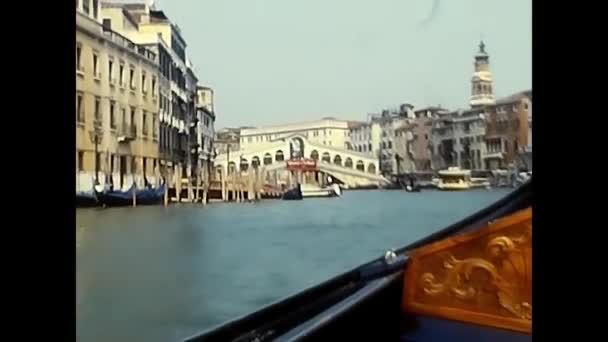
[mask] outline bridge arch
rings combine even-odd
[[[310,158],[316,160],[320,159],[319,158],[319,154],[317,150],[312,150],[311,155],[310,153]]]
[[[251,164],[254,169],[259,167],[260,165],[260,161],[258,156],[254,156],[252,159]]]
[[[284,155],[282,150],[277,150],[275,153],[275,160],[276,162],[280,162],[284,161]]]
[[[272,155],[269,153],[265,153],[264,157],[263,162],[264,165],[268,165],[272,164]]]
[[[347,157],[345,161],[344,166],[347,168],[353,168],[353,162],[351,158],[349,157]]]
[[[241,158],[239,168],[240,166],[240,170],[245,171],[247,171],[249,166],[248,161],[246,158]]]
[[[365,166],[363,161],[362,160],[358,160],[356,165],[356,169],[363,172],[365,171]]]
[[[338,154],[337,153],[334,157],[333,161],[335,165],[343,166],[342,165],[342,160],[340,155]]]
[[[372,174],[376,174],[376,167],[374,163],[370,163],[368,166],[367,171],[368,169],[368,173]]]
[[[324,152],[322,155],[322,162],[330,163],[331,161],[330,154],[328,152]]]

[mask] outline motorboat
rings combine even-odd
[[[439,180],[437,185],[438,189],[447,191],[456,190],[467,190],[471,188],[471,170],[464,170],[457,167],[450,167],[446,170],[443,170],[438,172]]]
[[[339,185],[335,183],[325,187],[321,187],[317,185],[313,184],[302,184],[301,187],[302,196],[305,198],[320,197],[340,197],[342,194],[342,190]]]
[[[490,206],[445,228],[397,250],[388,250],[378,258],[301,292],[278,301],[247,315],[186,339],[187,342],[215,341],[415,341],[423,342],[430,341],[532,341],[532,179]]]

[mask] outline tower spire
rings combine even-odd
[[[471,107],[476,107],[490,105],[495,103],[493,92],[493,84],[492,77],[489,66],[489,55],[485,49],[485,44],[482,36],[479,45],[479,51],[474,57],[475,60],[474,65],[474,73],[471,82],[472,87],[471,91],[470,104]]]

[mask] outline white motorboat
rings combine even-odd
[[[439,171],[439,181],[437,185],[438,189],[447,191],[454,190],[469,190],[471,187],[471,170],[463,170],[458,167],[450,167],[446,170]]]
[[[320,197],[340,197],[342,194],[342,190],[338,184],[333,184],[326,187],[321,188],[320,186],[312,184],[301,184],[301,190],[303,198]]]

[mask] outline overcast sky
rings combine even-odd
[[[532,87],[531,62],[531,0],[222,0],[160,0],[155,3],[180,27],[188,45],[187,50],[201,83],[213,87],[216,95],[216,127],[276,124],[317,119],[325,116],[364,121],[369,114],[408,101],[416,106],[439,105],[452,109],[467,107],[473,66],[473,58],[482,36],[489,53],[496,95],[500,97]]]

